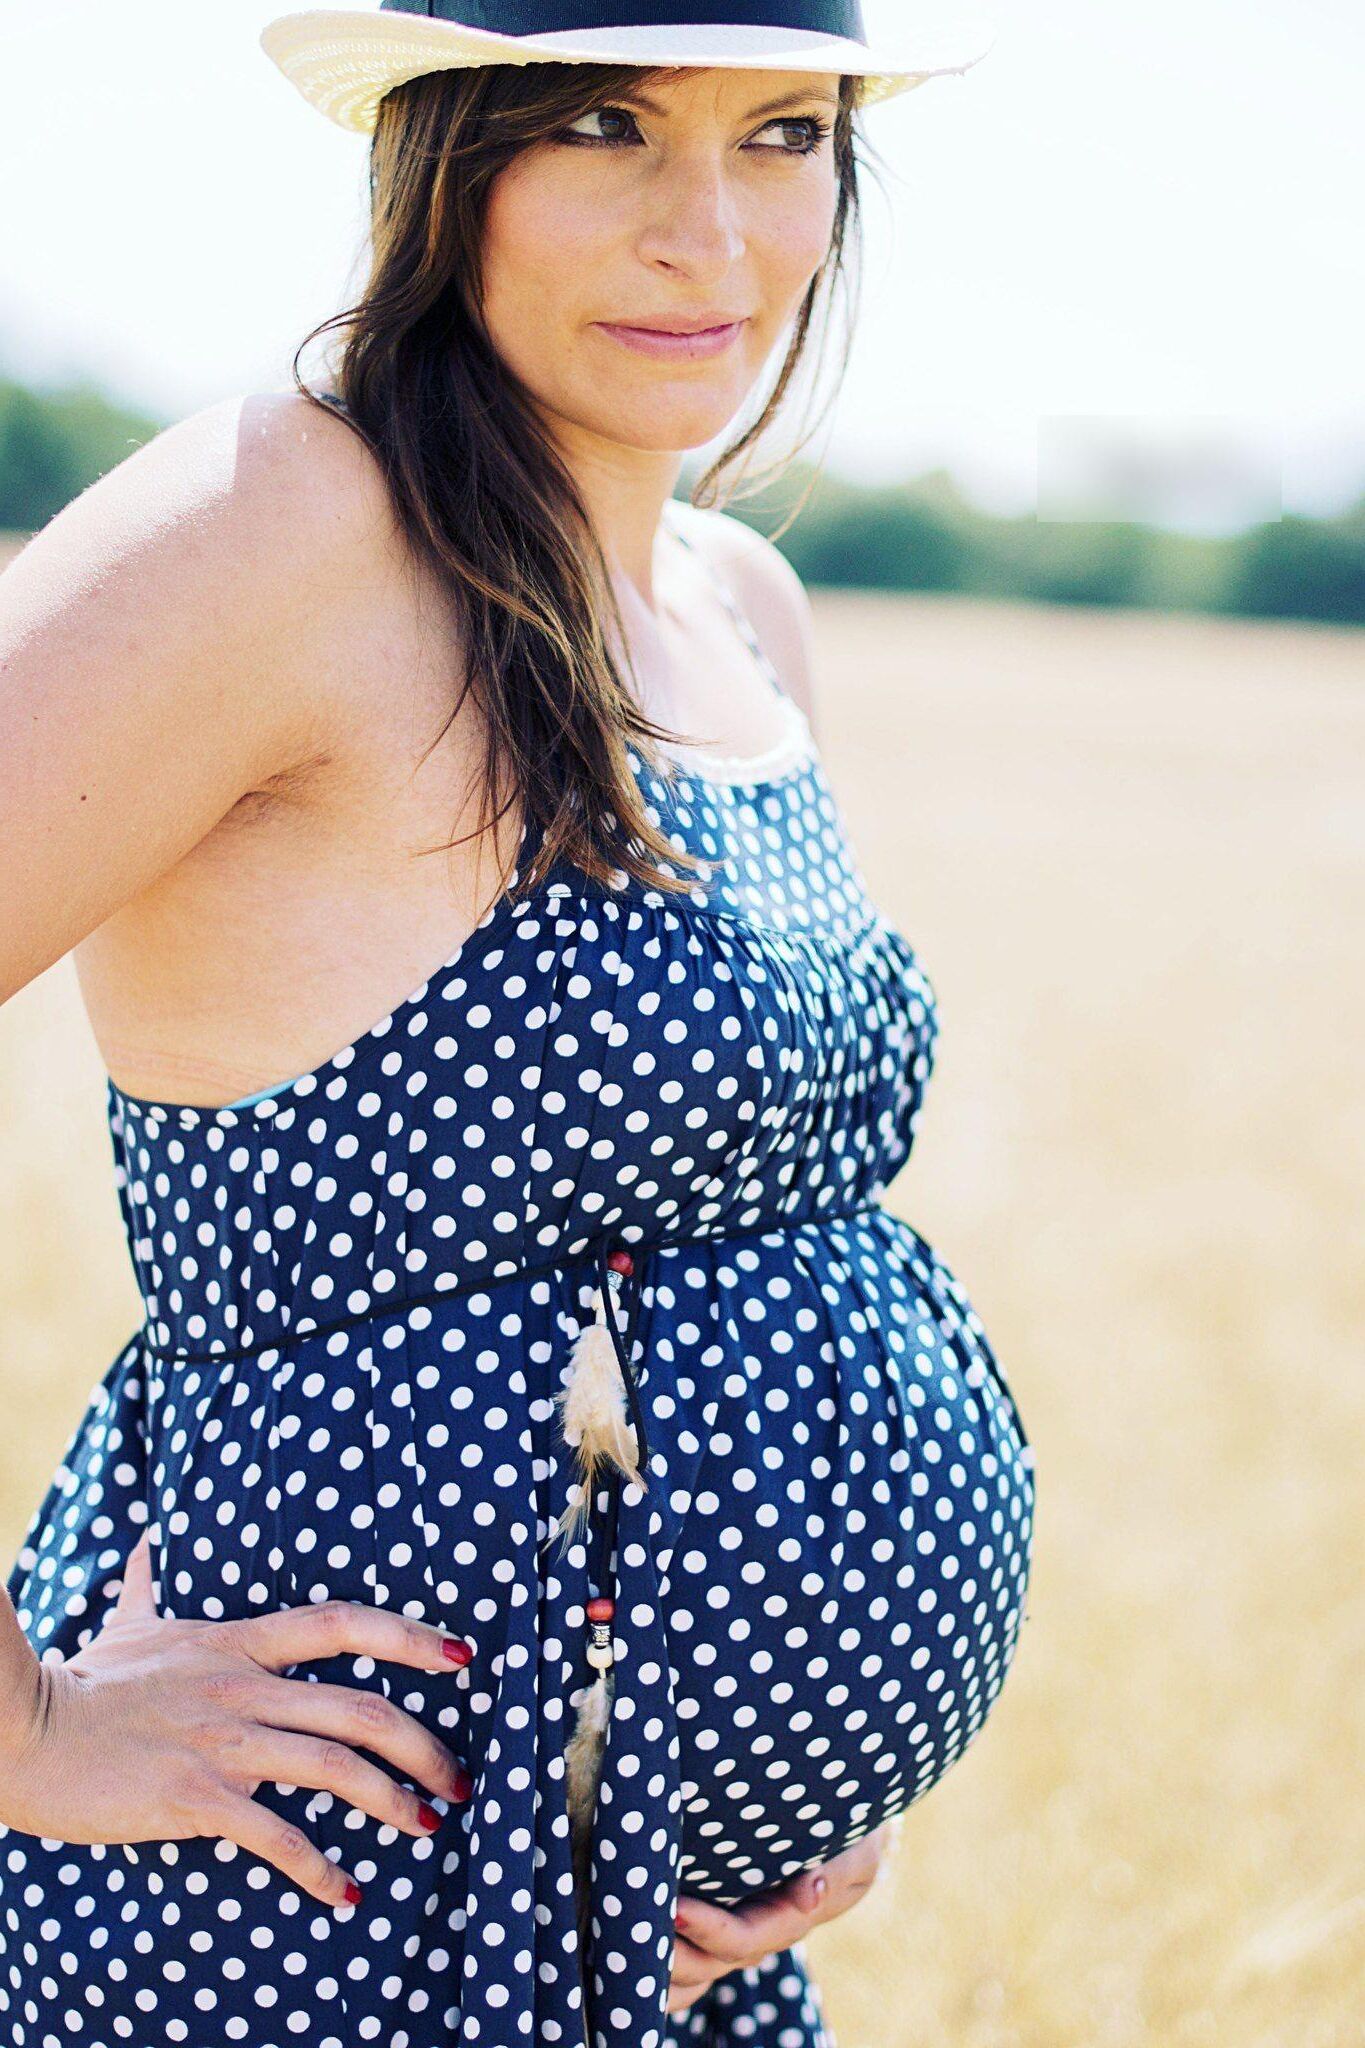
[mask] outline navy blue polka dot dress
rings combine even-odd
[[[339,1597],[399,1609],[468,1639],[473,1663],[442,1677],[349,1656],[313,1662],[290,1674],[382,1692],[440,1733],[476,1781],[434,1836],[414,1838],[321,1791],[265,1782],[255,1795],[357,1875],[364,1902],[338,1912],[295,1890],[274,1866],[220,1838],[90,1847],[0,1830],[0,2040],[16,2048],[250,2044],[250,2048],[680,2048],[819,2048],[830,2040],[800,1946],[724,1978],[683,2013],[665,2012],[680,1891],[732,1906],[833,1856],[926,1794],[978,1734],[1012,1665],[1033,1551],[1033,1452],[979,1319],[944,1260],[880,1199],[909,1156],[939,1029],[933,989],[914,950],[872,904],[806,721],[767,664],[788,732],[766,759],[730,761],[674,747],[667,774],[632,752],[631,764],[668,834],[708,863],[685,897],[553,871],[527,901],[506,899],[394,1012],[315,1070],[223,1109],[152,1103],[107,1085],[117,1189],[147,1315],[105,1374],[27,1533],[7,1586],[35,1651],[59,1659],[86,1644],[119,1592],[123,1560],[146,1522],[163,1613],[219,1620]],[[579,1486],[562,1403],[571,1354],[600,1301],[605,1254],[627,1250],[630,1272],[607,1289],[647,1451],[640,1482],[603,1484],[574,1540],[547,1541]],[[610,1529],[612,1683],[586,1889],[574,1887],[564,1750],[595,1671],[586,1656],[604,1529]],[[669,506],[680,540],[698,514]]]

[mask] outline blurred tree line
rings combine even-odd
[[[1338,518],[1319,520],[1287,515],[1226,537],[1204,538],[1133,521],[1051,522],[1027,515],[1011,518],[985,514],[965,499],[946,470],[932,472],[902,485],[869,488],[796,464],[779,483],[727,508],[770,536],[809,489],[795,522],[777,541],[807,584],[956,592],[992,599],[1233,614],[1365,625],[1365,498]]]
[[[727,508],[761,532],[774,533],[804,496],[799,516],[777,542],[808,585],[958,592],[982,598],[1234,614],[1365,625],[1365,499],[1337,519],[1313,520],[1290,515],[1222,538],[1200,538],[1145,524],[1114,521],[1065,523],[993,516],[974,508],[943,470],[891,487],[865,487],[797,461],[776,484]],[[168,424],[117,406],[88,384],[46,393],[0,378],[0,532],[26,539],[94,480]],[[700,466],[685,466],[678,492],[684,496]]]

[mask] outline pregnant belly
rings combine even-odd
[[[1030,1574],[1033,1512],[1032,1452],[1017,1407],[975,1313],[952,1272],[909,1226],[878,1210],[789,1231],[654,1256],[642,1304],[640,1377],[651,1423],[660,1584],[682,1748],[683,1888],[727,1903],[832,1856],[924,1795],[980,1732],[1015,1655]]]
[[[689,1242],[648,1254],[635,1307],[633,1356],[650,1432],[649,1488],[623,1509],[618,1539],[628,1576],[657,1590],[658,1624],[621,1630],[644,1692],[658,1696],[664,1648],[677,1730],[683,1889],[731,1903],[836,1853],[924,1795],[982,1728],[1014,1655],[1027,1587],[1032,1539],[1032,1455],[1017,1410],[974,1313],[950,1272],[910,1227],[877,1208],[741,1239]],[[506,1819],[510,1785],[546,1813],[563,1801],[532,1730],[562,1751],[573,1698],[590,1678],[582,1653],[587,1547],[547,1548],[547,1532],[571,1493],[577,1463],[557,1431],[555,1397],[591,1286],[582,1263],[231,1365],[147,1364],[148,1475],[154,1559],[164,1614],[220,1620],[336,1598],[395,1608],[467,1637],[476,1652],[467,1672],[435,1681],[352,1657],[314,1663],[309,1675],[392,1695],[449,1740]],[[326,1845],[308,1789],[265,1790]],[[341,1807],[327,1819],[340,1849],[349,1824]],[[381,1856],[411,1854],[403,1837]]]

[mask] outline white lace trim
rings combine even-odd
[[[791,697],[784,693],[777,699],[789,728],[773,746],[756,755],[722,755],[708,753],[690,746],[659,741],[655,745],[689,773],[705,781],[731,784],[742,784],[768,780],[794,769],[815,755],[813,732],[804,713]]]

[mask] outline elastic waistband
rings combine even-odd
[[[267,1353],[285,1351],[291,1343],[390,1319],[418,1308],[532,1275],[600,1260],[609,1249],[628,1250],[637,1267],[651,1252],[694,1244],[739,1240],[853,1219],[862,1214],[883,1212],[881,1203],[874,1198],[845,1209],[827,1210],[795,1217],[776,1217],[745,1229],[707,1231],[648,1239],[630,1236],[627,1231],[602,1234],[575,1251],[558,1253],[543,1260],[512,1265],[426,1292],[376,1304],[359,1313],[323,1322],[301,1322],[262,1341],[244,1345],[190,1349],[156,1344],[149,1334],[161,1319],[150,1318],[143,1322],[140,1346],[149,1355],[176,1363],[227,1363]]]

